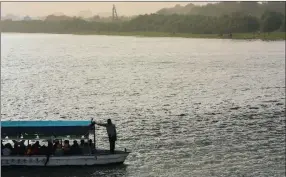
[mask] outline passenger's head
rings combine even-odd
[[[80,143],[82,146],[84,144],[84,140],[81,140]]]
[[[75,145],[77,145],[78,144],[76,140],[74,140],[73,143]]]
[[[112,123],[110,118],[109,120],[108,118],[107,123],[110,124]]]
[[[92,144],[92,140],[90,138],[89,140],[89,144]]]

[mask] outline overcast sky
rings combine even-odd
[[[149,13],[153,13],[164,7],[172,7],[176,5],[176,4],[185,5],[191,2],[3,2],[1,4],[1,11],[2,16],[8,14],[12,14],[24,16],[28,15],[31,16],[44,16],[56,13],[62,13],[66,15],[73,16],[73,15],[77,16],[80,11],[84,11],[89,10],[95,15],[99,13],[110,13],[111,16],[112,9],[112,5],[115,4],[117,10],[118,16],[124,15],[128,16]],[[207,3],[201,2],[192,2],[197,5],[202,5]]]

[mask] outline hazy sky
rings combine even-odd
[[[99,13],[110,13],[111,16],[112,9],[112,5],[115,4],[116,6],[117,12],[119,16],[124,15],[133,15],[149,13],[153,13],[162,8],[167,7],[172,7],[176,5],[176,4],[185,5],[191,2],[2,2],[1,7],[1,11],[2,16],[8,14],[12,14],[24,16],[24,15],[35,16],[44,16],[56,13],[63,13],[66,15],[78,15],[79,12],[89,10],[95,15]],[[204,2],[194,2],[198,5],[205,4]]]

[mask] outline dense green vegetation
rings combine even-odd
[[[141,15],[130,20],[106,22],[98,21],[88,21],[78,18],[64,18],[61,16],[50,16],[44,21],[37,20],[27,21],[13,21],[9,20],[1,21],[2,32],[15,32],[38,33],[61,33],[84,34],[122,34],[126,35],[128,33],[136,35],[137,34],[144,34],[143,36],[154,34],[161,36],[169,36],[194,37],[198,36],[211,37],[223,37],[227,36],[230,38],[267,38],[265,34],[259,35],[264,32],[269,36],[271,32],[276,32],[273,39],[285,39],[285,19],[285,14],[275,11],[264,11],[260,17],[240,11],[238,11],[218,16],[197,15],[179,14],[165,15],[159,14]],[[226,3],[217,3],[221,5]],[[226,2],[230,4],[234,2]],[[278,32],[284,32],[284,33],[277,33]]]
[[[262,26],[261,27],[262,31],[267,32],[271,32],[276,30],[280,28],[282,31],[283,29],[282,23],[284,23],[284,30],[285,28],[285,16],[281,15],[283,14],[275,12],[270,12],[266,11],[262,16],[261,19],[262,23],[261,21]],[[283,18],[284,16],[284,19]]]
[[[162,9],[157,12],[159,14],[170,15],[175,13],[176,14],[200,15],[209,16],[219,16],[227,14],[230,14],[234,12],[240,12],[254,16],[259,17],[261,17],[264,12],[267,11],[272,11],[281,13],[285,14],[285,2],[260,2],[262,3],[254,2],[219,2],[221,3],[209,4],[202,6],[197,6],[191,3],[185,6],[176,5],[175,7],[171,8],[166,8]]]
[[[261,18],[261,20],[256,17],[237,12],[229,15],[225,15],[218,17],[213,17],[197,15],[161,15],[157,14],[145,15],[141,15],[129,21],[119,22],[88,22],[78,18],[74,18],[70,20],[54,21],[41,21],[37,20],[31,21],[2,21],[2,31],[7,32],[49,32],[66,33],[86,31],[106,31],[123,32],[146,31],[180,33],[200,33],[204,34],[225,33],[241,33],[262,31],[265,32],[270,32],[281,29],[282,31],[285,27],[282,26],[285,20],[284,16],[280,13],[274,12],[265,12]]]

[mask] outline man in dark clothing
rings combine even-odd
[[[71,147],[71,154],[76,155],[81,154],[81,151],[79,145],[76,140],[74,140],[73,145]]]
[[[111,119],[108,119],[107,122],[107,124],[102,124],[94,122],[96,124],[100,126],[102,126],[106,127],[107,132],[109,139],[110,147],[110,151],[113,155],[115,151],[114,152],[115,148],[115,141],[117,141],[117,137],[116,128],[114,124],[112,124]]]
[[[25,143],[25,140],[18,141],[14,140],[12,140],[14,144],[14,153],[16,150],[16,154],[23,155],[25,154],[25,151],[26,147],[24,143]]]
[[[53,154],[53,144],[51,140],[50,141],[49,139],[48,144],[46,151],[46,158],[45,167],[49,161],[50,156]]]

